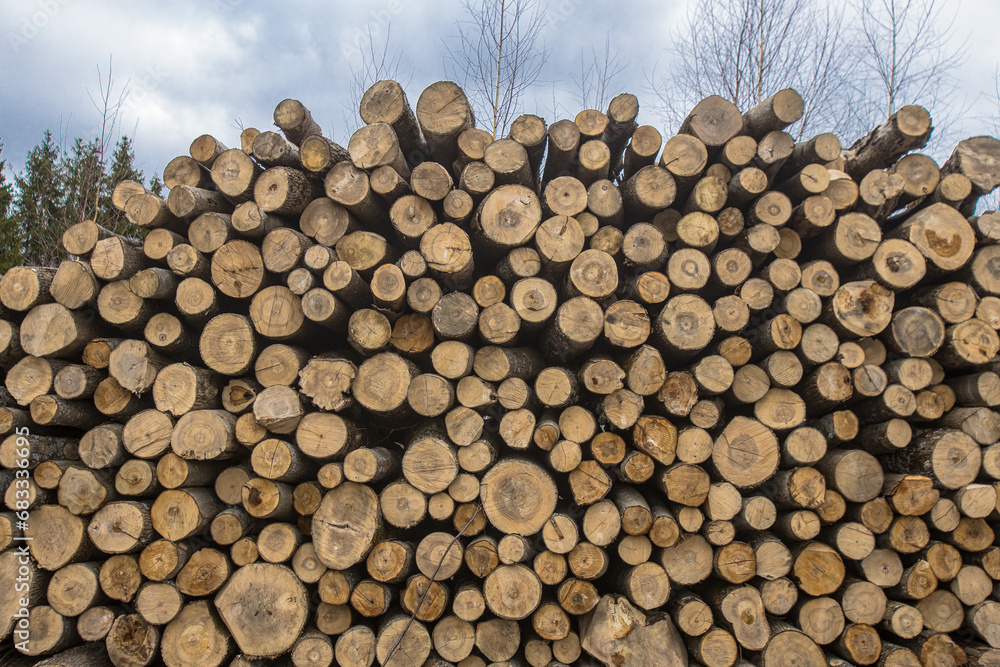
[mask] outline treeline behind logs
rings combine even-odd
[[[921,152],[933,130],[926,110],[908,105],[848,149],[831,133],[797,142],[783,130],[802,116],[803,100],[785,89],[744,113],[718,96],[701,101],[672,138],[637,123],[638,99],[629,94],[549,126],[534,114],[518,117],[504,139],[479,130],[462,89],[447,81],[423,90],[414,111],[398,83],[383,80],[363,95],[360,128],[345,148],[324,137],[303,104],[285,99],[273,112],[279,132],[244,130],[237,149],[204,134],[164,169],[165,200],[128,181],[115,188],[114,204],[147,233],[142,241],[115,235],[90,220],[74,225],[62,239],[72,258],[55,267],[14,267],[0,279],[0,361],[6,369],[0,479],[8,511],[0,517],[0,634],[11,648],[4,665],[103,666],[338,665],[649,665],[996,665],[1000,659],[1000,549],[995,545],[1000,481],[1000,213],[974,214],[975,202],[1000,184],[1000,141],[986,136],[962,141],[942,167]],[[27,601],[27,642],[16,623]]]

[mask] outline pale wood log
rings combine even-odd
[[[584,618],[580,626],[582,647],[605,664],[614,664],[611,656],[616,655],[623,664],[644,664],[660,660],[683,661],[686,650],[680,637],[669,618],[648,618],[625,599],[614,596],[602,596],[592,613]],[[634,630],[624,634],[620,631],[624,627],[630,627]]]
[[[181,232],[187,226],[171,212],[167,201],[151,193],[139,193],[129,198],[124,206],[127,219],[134,224],[145,229],[155,230],[160,229],[172,232]]]
[[[161,638],[161,655],[166,665],[180,665],[197,663],[216,667],[223,664],[233,653],[232,639],[225,627],[207,601],[195,601],[187,604],[165,628]]]
[[[639,170],[621,186],[622,198],[627,214],[637,220],[647,220],[660,211],[664,210],[672,204],[678,194],[677,184],[669,170],[652,164]]]
[[[285,99],[276,106],[273,115],[274,122],[283,132],[288,140],[299,146],[307,136],[320,135],[321,131],[318,125],[313,119],[311,113],[300,101],[292,99]]]
[[[554,123],[548,127],[548,141],[544,171],[542,177],[542,183],[546,184],[556,178],[570,174],[579,146],[583,141],[579,126],[572,121],[565,119]]]
[[[975,234],[965,218],[953,208],[943,203],[938,203],[921,210],[908,217],[902,224],[891,232],[893,237],[907,239],[924,255],[928,262],[927,271],[933,275],[938,275],[961,268],[969,261],[975,249]]]
[[[623,168],[620,179],[623,183],[632,177],[637,171],[646,166],[653,164],[663,142],[660,132],[650,125],[643,125],[635,129],[625,150],[623,161]]]
[[[427,148],[422,139],[415,115],[400,84],[390,79],[374,83],[361,98],[359,113],[363,121],[370,124],[382,122],[389,124],[398,138],[399,146],[407,160],[414,163],[419,162],[420,155],[427,152]]]
[[[196,138],[191,144],[189,149],[189,153],[198,163],[207,168],[211,168],[218,157],[227,150],[226,146],[211,135],[204,134]]]
[[[132,180],[125,179],[116,184],[112,192],[112,204],[118,211],[124,211],[127,201],[133,196],[137,194],[144,194],[149,192],[142,183]],[[74,251],[67,250],[72,253]]]
[[[964,174],[970,181],[972,185],[972,198],[977,198],[995,189],[998,184],[995,169],[991,166],[997,154],[998,146],[996,141],[993,137],[981,136],[967,139],[959,142],[949,158],[942,167],[941,171],[942,175],[956,173]]]
[[[462,131],[475,126],[473,111],[462,89],[455,83],[448,81],[440,81],[429,86],[421,93],[416,106],[416,117],[427,145],[427,151],[432,160],[449,167],[455,159],[457,140]]]
[[[911,150],[923,148],[929,138],[932,129],[930,116],[926,110],[919,106],[909,105],[901,108],[879,127],[857,141],[844,152],[846,172],[857,178],[874,169],[887,167],[903,154]]]
[[[84,642],[98,642],[104,639],[110,631],[112,625],[117,616],[115,612],[108,606],[97,606],[89,609],[79,616],[77,620],[77,633]],[[100,650],[100,644],[90,643],[82,647],[95,654]]]

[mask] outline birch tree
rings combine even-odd
[[[535,84],[548,57],[542,38],[545,21],[544,15],[535,0],[463,0],[465,18],[458,22],[459,33],[453,40],[445,42],[447,52],[445,67],[451,77],[465,89],[476,116],[495,137],[504,135],[513,119],[520,113],[520,102],[526,91]]]
[[[957,116],[954,99],[958,84],[956,70],[966,58],[966,48],[953,45],[956,5],[935,0],[856,0],[858,34],[853,39],[856,45],[851,84],[854,94],[847,106],[852,133],[860,135],[892,115],[898,108],[907,104],[920,104],[929,110],[940,133]]]
[[[412,75],[412,69],[408,74],[402,66],[403,56],[402,50],[391,50],[391,21],[385,25],[384,38],[380,39],[381,35],[381,26],[368,25],[365,39],[355,45],[354,53],[357,57],[348,61],[350,77],[346,99],[342,104],[342,118],[346,141],[362,124],[359,117],[360,102],[365,92],[376,82],[389,79],[398,81],[405,89]]]
[[[576,100],[584,108],[604,109],[618,91],[615,86],[616,82],[629,66],[629,62],[622,62],[619,49],[612,49],[610,32],[606,32],[603,48],[591,47],[589,54],[582,46],[580,57],[580,72],[573,75],[574,88],[573,92]]]
[[[658,100],[660,113],[671,127],[676,128],[698,100],[712,94],[722,95],[744,111],[782,88],[793,87],[801,94],[806,104],[803,117],[792,131],[800,135],[809,134],[814,126],[836,129],[841,120],[833,107],[841,86],[843,20],[841,14],[818,0],[703,0],[691,5],[685,20],[677,29],[668,52],[671,57],[666,73],[650,72],[646,81]]]

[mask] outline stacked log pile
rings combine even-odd
[[[278,132],[244,130],[235,149],[206,134],[165,168],[166,199],[128,181],[117,185],[114,203],[147,232],[140,242],[83,220],[64,234],[69,259],[56,267],[14,267],[0,279],[0,355],[7,391],[0,409],[0,481],[8,511],[0,514],[0,636],[11,649],[4,665],[295,665],[632,665],[996,665],[1000,659],[1000,413],[1000,213],[974,214],[975,202],[1000,184],[1000,142],[987,136],[963,140],[943,166],[921,152],[933,130],[926,110],[908,105],[849,148],[829,133],[796,142],[785,130],[802,116],[802,97],[785,89],[744,113],[718,96],[700,102],[672,138],[637,123],[638,101],[632,94],[554,124],[523,114],[503,139],[478,129],[463,91],[450,81],[431,84],[412,108],[399,84],[383,80],[361,99],[362,126],[343,147],[324,137],[304,105],[285,99],[273,112]]]

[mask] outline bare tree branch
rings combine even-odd
[[[691,108],[701,99],[712,94],[723,95],[742,109],[747,109],[781,89],[793,86],[806,101],[806,113],[793,131],[801,135],[817,125],[838,128],[837,115],[828,110],[833,108],[842,81],[842,18],[839,12],[816,0],[703,0],[691,5],[686,20],[678,29],[668,50],[672,57],[670,71],[659,75],[655,68],[647,75],[647,85],[659,100],[658,110],[668,124],[678,127]]]
[[[347,98],[342,104],[342,119],[346,137],[350,137],[361,125],[359,114],[360,102],[365,92],[377,81],[390,79],[395,80],[405,87],[412,77],[412,70],[406,74],[401,67],[404,52],[391,50],[391,22],[385,26],[384,40],[379,41],[379,31],[373,32],[371,22],[367,27],[366,41],[358,51],[360,63],[349,61],[348,65],[351,75],[348,90]]]
[[[97,97],[88,89],[88,94],[93,105],[100,115],[100,129],[96,141],[96,151],[87,162],[83,176],[87,188],[80,200],[80,207],[77,213],[80,220],[93,217],[99,207],[108,156],[119,135],[121,120],[121,111],[129,95],[129,83],[127,79],[116,99],[114,95],[113,59],[110,55],[106,82],[99,66],[97,67],[99,87]]]
[[[900,107],[909,104],[920,104],[929,110],[936,121],[938,143],[948,139],[949,132],[941,132],[942,127],[955,131],[959,129],[942,122],[942,114],[947,110],[954,119],[962,115],[954,107],[954,95],[958,88],[957,69],[967,57],[967,49],[952,47],[956,10],[954,4],[931,0],[855,0],[860,34],[854,40],[859,46],[852,50],[855,56],[851,70],[850,135],[859,136],[883,121]]]
[[[458,22],[459,32],[452,45],[445,41],[447,55],[445,65],[450,74],[465,90],[478,118],[486,119],[487,127],[495,137],[506,132],[523,95],[537,80],[549,54],[542,43],[542,32],[545,25],[545,16],[534,0],[462,0],[467,19]]]
[[[620,49],[611,50],[610,33],[606,32],[605,44],[600,52],[592,46],[589,57],[582,46],[580,57],[580,73],[572,75],[574,86],[573,95],[584,108],[604,109],[614,94],[613,82],[627,69],[629,62],[620,62]]]

